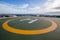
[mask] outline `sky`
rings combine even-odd
[[[60,12],[60,0],[0,0],[0,14],[39,14],[49,12]]]

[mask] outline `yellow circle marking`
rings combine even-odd
[[[53,24],[47,28],[36,30],[25,30],[13,28],[12,27],[8,25],[8,22],[12,21],[13,19],[11,20],[9,20],[2,24],[4,25],[2,25],[3,29],[4,29],[10,32],[18,34],[31,35],[38,34],[42,34],[50,32],[56,29],[57,28],[57,24],[56,23],[52,21],[47,19],[49,21]],[[14,20],[15,20],[16,19],[14,19]]]

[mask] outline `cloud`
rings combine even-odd
[[[33,13],[37,13],[41,14],[39,13],[51,12],[59,12],[60,10],[56,9],[53,8],[60,7],[60,0],[48,0],[43,4],[45,5],[41,5],[44,7],[42,7],[38,5],[39,6],[33,5],[35,6],[31,7],[31,4],[26,3],[26,4],[15,5],[2,2],[0,2],[0,14],[3,13],[10,14],[8,13],[13,14],[11,13],[16,14],[24,14],[28,13],[28,14]]]
[[[8,14],[14,14],[19,13],[23,13],[27,10],[22,9],[18,9],[16,5],[11,6],[13,5],[1,4],[0,2],[0,15],[1,13],[5,14],[3,13]]]
[[[60,0],[46,0],[48,1],[44,4],[45,8],[44,12],[51,12],[60,11],[60,10],[55,9],[53,8],[60,7]]]
[[[18,5],[17,8],[28,8],[29,4],[24,4],[22,5]]]
[[[57,8],[53,8],[56,9],[60,10],[60,7],[55,7]]]
[[[33,13],[31,12],[36,13],[41,13],[41,7],[40,6],[36,6],[28,9],[32,11],[29,12]]]
[[[0,15],[1,13],[10,14],[8,13],[13,14],[11,13],[16,14],[20,14],[18,13],[22,14],[21,13],[23,14],[30,13],[40,13],[41,11],[39,10],[41,10],[39,6],[31,7],[29,7],[29,4],[17,5],[13,5],[6,3],[0,3]]]

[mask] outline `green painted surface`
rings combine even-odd
[[[27,21],[19,21],[22,19],[26,19],[26,17],[21,17],[17,19],[9,22],[8,25],[15,28],[19,29],[28,30],[33,30],[46,28],[52,25],[49,21],[42,19],[44,18],[33,17],[30,19],[39,19],[35,22],[30,24],[28,22],[30,21],[25,20]],[[29,16],[28,18],[30,18]]]
[[[47,18],[50,19],[56,22],[58,26],[57,29],[51,32],[45,34],[39,35],[19,35],[8,32],[3,29],[2,26],[3,23],[9,19],[0,19],[0,40],[60,40],[60,18]],[[41,17],[40,16],[40,18],[41,18]],[[42,18],[43,18],[43,17],[42,16]],[[44,18],[45,18],[45,17],[44,16]]]

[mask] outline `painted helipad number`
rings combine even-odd
[[[29,23],[30,24],[35,22],[39,19],[32,19],[28,18],[26,19],[22,19],[19,21],[24,21],[29,20],[28,24]]]

